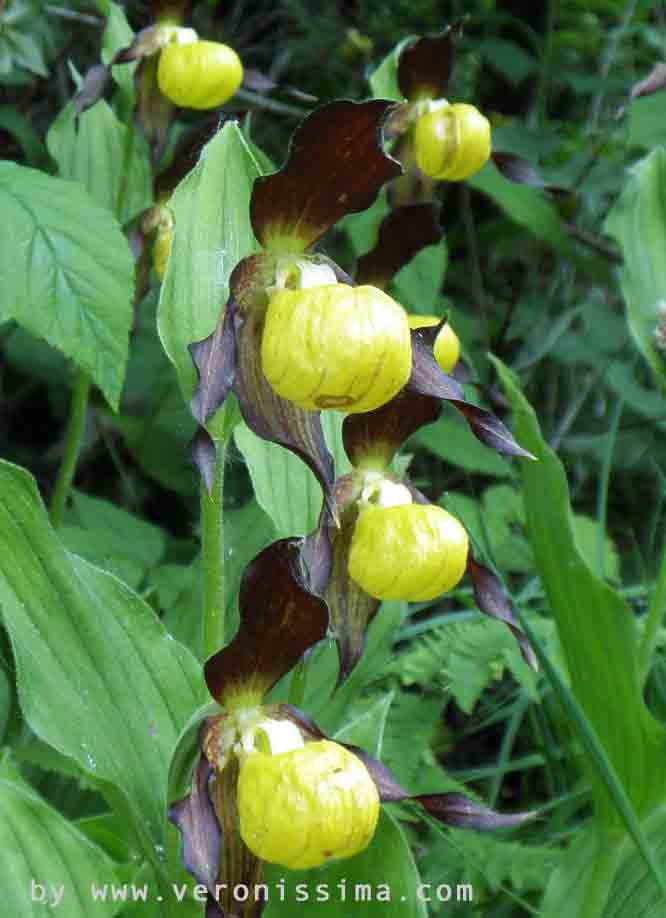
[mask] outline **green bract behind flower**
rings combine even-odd
[[[429,177],[440,180],[458,181],[467,178],[482,168],[490,156],[491,148],[491,133],[489,121],[473,106],[461,103],[451,105],[443,102],[416,119],[414,138],[414,146],[416,162],[420,170]]]
[[[369,286],[352,287],[342,284],[328,284],[297,290],[283,289],[274,294],[268,306],[262,340],[261,355],[263,373],[276,393],[306,410],[337,409],[350,413],[366,412],[382,406],[396,395],[408,381],[411,370],[411,346],[406,312],[382,290]]]
[[[462,525],[452,515],[436,505],[408,504],[387,507],[368,504],[361,509],[354,529],[348,563],[349,574],[368,594],[380,599],[397,599],[420,601],[431,599],[453,588],[461,579],[466,569],[468,549],[468,537]]]
[[[348,858],[365,849],[374,835],[379,813],[379,796],[374,781],[359,758],[337,743],[324,740],[307,743],[304,747],[273,755],[257,752],[248,756],[242,764],[238,780],[238,805],[241,837],[249,849],[260,858],[293,869],[306,869],[320,865],[331,859]]]
[[[239,89],[243,76],[243,66],[236,52],[227,45],[210,41],[199,40],[186,43],[172,42],[161,50],[158,67],[158,82],[161,92],[177,105],[195,109],[208,109],[223,104]]]

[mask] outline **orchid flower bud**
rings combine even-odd
[[[460,103],[451,105],[443,101],[435,104],[430,110],[418,117],[415,124],[414,147],[416,162],[420,170],[432,179],[458,181],[475,174],[489,159],[491,148],[491,133],[489,121],[472,105]]]
[[[403,308],[382,291],[370,286],[353,287],[336,283],[297,289],[280,289],[272,296],[267,310],[261,348],[262,369],[273,390],[284,398],[307,410],[336,409],[349,413],[367,412],[387,403],[406,385],[411,372],[411,345],[407,316]]]
[[[162,93],[177,105],[194,109],[209,109],[223,104],[239,89],[243,76],[243,66],[236,52],[228,46],[220,43],[202,40],[184,42],[172,41],[161,50],[158,66],[158,84]]]
[[[309,742],[299,748],[273,755],[257,752],[248,756],[241,765],[237,787],[241,837],[249,849],[263,860],[294,869],[308,869],[334,859],[348,858],[365,849],[373,837],[379,814],[379,794],[370,774],[359,758],[337,743],[324,740]]]

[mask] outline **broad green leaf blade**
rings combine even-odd
[[[129,127],[120,122],[110,107],[103,99],[77,118],[73,102],[69,103],[52,124],[47,135],[47,149],[58,164],[60,177],[80,182],[96,203],[114,213],[123,226],[152,204],[152,184],[147,144],[132,123]]]
[[[656,347],[655,332],[666,323],[666,260],[661,256],[666,247],[666,198],[663,191],[666,180],[666,150],[662,147],[655,150],[629,170],[628,181],[608,217],[605,226],[606,231],[616,238],[621,247],[624,262],[619,272],[620,283],[627,307],[627,319],[630,330],[639,349],[663,383],[666,379],[666,362],[663,352]]]
[[[206,146],[197,165],[177,187],[169,203],[175,222],[171,253],[161,292],[158,314],[158,329],[165,351],[177,370],[179,381],[186,401],[192,397],[196,383],[195,369],[187,348],[189,344],[203,339],[212,333],[228,297],[228,282],[230,274],[240,260],[258,248],[250,225],[249,206],[252,183],[260,172],[236,123],[228,122]]]
[[[240,424],[235,430],[235,441],[247,463],[258,503],[274,522],[277,538],[306,535],[315,530],[322,507],[322,491],[314,475],[296,455],[271,442],[259,439],[244,424]],[[334,459],[336,476],[341,476],[350,470],[351,466],[344,451],[341,435],[343,416],[336,412],[329,411],[321,413],[321,420],[327,445]]]
[[[400,269],[393,280],[396,297],[409,313],[440,314],[439,303],[448,260],[448,250],[446,241],[442,240],[437,245],[430,245],[420,250],[410,262]]]
[[[357,915],[366,918],[426,918],[426,904],[418,898],[419,876],[411,851],[396,821],[383,809],[373,840],[366,850],[352,858],[331,863],[310,871],[293,871],[272,865],[268,866],[266,880],[275,897],[269,900],[263,918],[301,918],[305,914],[314,918],[338,918],[342,915]],[[285,882],[284,902],[280,901],[279,884],[283,878]]]
[[[38,736],[78,762],[85,771],[116,786],[125,797],[137,823],[155,846],[162,843],[169,759],[181,728],[204,693],[199,667],[190,653],[169,636],[151,608],[117,579],[64,551],[52,529],[32,478],[23,470],[4,462],[0,464],[0,604],[15,656],[20,700],[25,719]]]
[[[666,797],[666,785],[663,764],[664,729],[654,721],[643,701],[637,662],[637,644],[634,618],[623,597],[592,572],[577,548],[565,472],[555,453],[543,441],[534,412],[520,391],[510,371],[495,359],[500,378],[514,411],[513,430],[520,443],[537,457],[538,462],[520,464],[529,537],[537,566],[558,631],[570,676],[573,694],[590,722],[634,809],[642,816]],[[596,805],[595,818],[600,826],[617,828],[618,817],[600,775],[589,767]]]
[[[65,914],[69,918],[87,918],[93,913],[101,918],[109,918],[117,912],[117,904],[92,901],[91,886],[99,887],[118,881],[108,857],[62,816],[26,787],[9,779],[1,779],[0,784],[0,844],[3,854],[3,868],[0,883],[0,892],[4,914],[26,918],[44,915],[46,911]]]
[[[529,623],[523,618],[521,623],[526,634],[565,714],[570,722],[576,729],[589,765],[593,768],[595,775],[601,780],[624,824],[626,831],[633,840],[652,876],[664,895],[666,895],[666,883],[653,851],[642,830],[637,816],[626,791],[604,749],[594,728],[574,695],[566,685],[562,677],[540,645]],[[604,832],[609,841],[618,837],[618,833],[609,831],[596,812],[592,825]],[[599,890],[595,889],[595,894],[599,895]]]
[[[512,220],[528,229],[533,235],[550,245],[562,254],[571,254],[574,248],[555,207],[543,192],[527,185],[522,185],[509,181],[491,164],[487,164],[482,170],[466,180],[469,185],[489,196]]]
[[[4,233],[0,245],[0,274],[4,279],[0,305],[0,321],[12,318],[29,331],[60,350],[89,374],[102,391],[112,408],[117,409],[127,361],[128,336],[132,318],[131,302],[134,282],[134,266],[128,244],[111,213],[95,205],[86,192],[76,184],[7,162],[0,165],[0,211],[11,233]]]
[[[633,843],[626,838],[610,842],[607,836],[588,830],[570,846],[560,866],[553,874],[547,886],[541,909],[544,918],[579,918],[587,898],[593,895],[593,882],[600,876],[603,882],[596,888],[603,918],[660,918],[666,911],[666,901]],[[642,830],[659,863],[666,866],[666,810],[659,808],[642,823]],[[603,902],[604,891],[608,894]]]

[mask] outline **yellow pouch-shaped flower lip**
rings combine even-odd
[[[273,390],[280,396],[307,410],[336,409],[349,413],[367,412],[379,407],[391,400],[408,382],[411,370],[411,343],[407,315],[403,308],[382,291],[370,286],[353,287],[343,284],[326,284],[299,290],[283,289],[274,294],[267,309],[261,347],[262,370]]]
[[[448,322],[442,326],[435,339],[433,346],[433,353],[441,369],[446,373],[450,373],[460,358],[460,340]],[[413,314],[408,316],[409,326],[411,330],[428,327],[433,327],[442,323],[441,318],[435,316],[417,315]]]
[[[252,852],[264,860],[294,869],[307,869],[334,859],[348,858],[365,849],[373,837],[379,814],[379,796],[375,783],[359,758],[342,746],[329,740],[308,742],[303,747],[274,755],[259,752],[249,755],[241,765],[237,787],[241,837]]]
[[[161,51],[158,66],[158,84],[161,92],[175,104],[192,109],[208,109],[221,105],[235,94],[243,80],[243,66],[236,52],[228,46],[220,43],[202,40],[197,40],[186,43],[171,42]]]
[[[420,601],[431,599],[453,588],[461,579],[466,569],[469,544],[467,534],[458,520],[446,511],[436,505],[409,504],[386,507],[369,504],[361,508],[353,533],[348,562],[349,576],[370,595],[380,599],[397,599]]]
[[[461,103],[451,105],[444,103],[417,117],[414,129],[414,149],[416,162],[420,170],[427,176],[439,180],[459,181],[472,175],[480,169],[490,157],[491,147],[491,131],[489,121],[472,105]]]

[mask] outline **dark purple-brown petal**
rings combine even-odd
[[[517,444],[509,430],[495,415],[466,401],[461,385],[454,379],[443,372],[434,357],[431,346],[428,342],[433,330],[427,328],[412,330],[412,373],[406,389],[440,400],[448,401],[464,415],[474,435],[482,442],[504,456],[516,456],[533,459],[532,455]]]
[[[473,829],[485,831],[516,826],[534,818],[536,814],[532,812],[505,814],[499,813],[477,803],[473,800],[460,793],[451,792],[442,794],[417,795],[410,798],[413,802],[418,803],[432,816],[444,824],[460,828]]]
[[[519,184],[523,184],[556,194],[562,195],[568,193],[566,189],[554,185],[550,185],[542,178],[534,167],[524,158],[516,154],[498,151],[491,152],[491,158],[496,167],[507,180]]]
[[[214,890],[219,871],[222,834],[208,790],[209,779],[214,769],[202,754],[194,771],[191,790],[188,795],[171,806],[168,813],[169,819],[181,833],[183,845],[183,862],[188,872],[209,890]]]
[[[206,339],[190,344],[188,348],[199,377],[198,387],[190,403],[190,407],[193,415],[200,425],[204,425],[223,403],[232,387],[236,370],[237,358],[234,318],[237,311],[237,304],[232,293],[214,331]]]
[[[410,262],[417,253],[426,246],[435,244],[440,241],[442,234],[439,222],[439,205],[430,202],[405,205],[394,209],[385,217],[380,226],[376,244],[368,253],[359,258],[356,273],[356,283],[384,288],[399,270]]]
[[[514,616],[512,607],[499,579],[492,571],[475,561],[470,550],[468,555],[467,572],[472,580],[475,599],[479,609],[487,615],[505,623],[518,642],[522,656],[527,664],[534,670],[538,671],[538,664],[534,653],[525,635],[520,629]]]
[[[409,389],[404,389],[386,405],[369,412],[348,415],[343,423],[342,433],[345,450],[352,464],[358,468],[371,461],[374,468],[388,467],[398,449],[407,438],[422,426],[432,423],[439,417],[442,405],[441,400],[420,394]]]
[[[454,63],[454,44],[461,31],[461,24],[447,27],[440,35],[421,37],[402,50],[398,65],[398,83],[401,93],[410,101],[422,98],[438,99],[445,96]]]
[[[287,161],[280,171],[255,181],[250,206],[252,225],[256,239],[265,247],[273,251],[303,251],[317,240],[335,223],[345,215],[367,209],[373,202],[382,185],[402,173],[400,164],[383,151],[381,131],[382,123],[393,103],[385,100],[374,100],[358,103],[347,100],[338,100],[316,109],[298,127],[292,139]]]
[[[213,698],[223,704],[225,697],[241,693],[262,696],[287,672],[293,667],[306,651],[326,635],[329,619],[326,603],[314,593],[300,556],[303,540],[293,538],[276,541],[263,550],[246,568],[242,577],[239,596],[240,626],[232,642],[206,661],[204,671],[207,686]]]
[[[432,816],[447,825],[480,830],[488,830],[518,825],[534,817],[534,813],[501,814],[479,804],[462,794],[455,792],[437,794],[413,795],[403,788],[383,763],[359,747],[351,744],[341,743],[347,750],[356,755],[365,766],[377,788],[381,802],[388,803],[406,801],[418,803]],[[290,705],[282,704],[275,707],[274,711],[276,716],[289,719],[313,740],[328,739],[327,735],[314,722],[298,709]]]
[[[378,610],[380,601],[368,595],[348,574],[348,558],[354,526],[354,520],[348,518],[340,528],[331,531],[332,554],[332,569],[324,595],[330,611],[331,629],[338,645],[339,665],[338,686],[346,679],[357,665],[362,655],[370,622]]]

